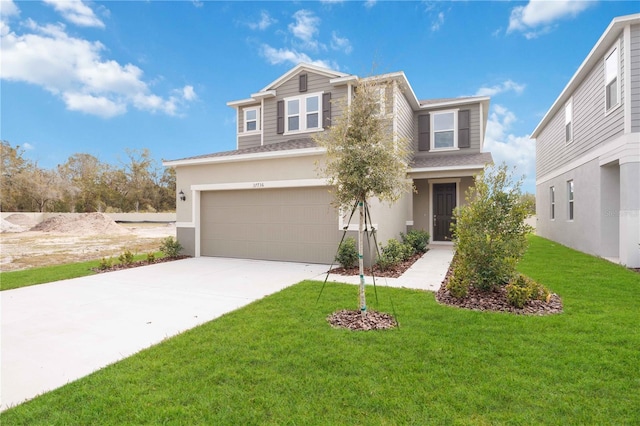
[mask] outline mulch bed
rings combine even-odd
[[[342,310],[333,313],[326,318],[333,328],[344,328],[356,331],[378,330],[389,329],[396,327],[397,323],[395,319],[392,315],[371,310],[367,312],[366,318],[362,318],[360,311],[354,310]]]
[[[129,264],[124,264],[120,263],[114,264],[109,267],[104,269],[96,268],[92,268],[92,272],[93,271],[97,273],[102,273],[115,271],[128,269],[143,266],[160,263],[163,263],[187,258],[190,256],[183,255],[175,257],[170,257],[158,258],[150,262],[151,261],[146,260],[136,261]]]
[[[383,271],[376,265],[373,266],[373,274],[375,277],[398,278],[414,263],[424,255],[424,253],[419,253],[414,255],[407,260],[393,267]],[[358,266],[350,268],[339,267],[331,269],[329,272],[333,274],[337,274],[347,276],[359,275],[359,270]],[[371,276],[372,272],[371,268],[364,268],[364,274],[367,276]]]
[[[504,312],[521,315],[536,315],[540,316],[544,315],[557,314],[563,312],[563,306],[561,298],[555,293],[550,295],[549,302],[538,300],[531,300],[527,302],[523,308],[517,308],[509,304],[506,297],[506,290],[505,286],[500,286],[492,291],[486,293],[470,286],[467,296],[460,298],[453,297],[446,287],[453,272],[453,267],[450,267],[440,288],[436,294],[436,299],[439,303],[466,309],[481,311],[485,311]]]

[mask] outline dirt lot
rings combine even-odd
[[[134,253],[157,252],[162,239],[176,234],[175,226],[171,224],[120,224],[92,215],[70,224],[54,221],[48,224],[44,222],[36,227],[43,230],[35,230],[27,224],[21,224],[23,229],[31,229],[23,232],[0,232],[0,271],[10,271],[77,261],[98,259],[111,256],[116,257],[127,249]],[[14,222],[20,223],[19,217]],[[13,227],[12,231],[21,230]]]

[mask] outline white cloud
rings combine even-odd
[[[377,1],[378,0],[366,0],[364,3],[364,7],[368,9],[370,9],[374,7],[376,5]]]
[[[82,2],[82,0],[44,0],[44,2],[53,6],[55,10],[61,14],[66,20],[79,26],[104,28],[105,26],[103,22],[94,14],[93,10]]]
[[[342,51],[347,54],[350,54],[352,51],[352,46],[348,38],[339,37],[335,31],[332,32],[331,48],[335,50]]]
[[[260,15],[260,20],[256,22],[250,22],[246,25],[253,30],[264,30],[273,24],[277,23],[277,20],[271,17],[268,12],[263,10]]]
[[[444,14],[443,12],[439,12],[436,17],[433,21],[431,27],[431,31],[434,32],[439,30],[440,28],[444,23]]]
[[[517,83],[511,80],[507,80],[499,84],[489,87],[482,87],[476,92],[475,96],[495,96],[499,94],[504,92],[513,91],[517,94],[521,94],[525,89],[526,85]]]
[[[520,31],[529,39],[534,38],[551,31],[555,22],[566,17],[574,17],[595,3],[590,1],[562,0],[556,0],[552,1],[544,0],[530,0],[528,4],[524,6],[518,6],[512,9],[509,21],[507,32]]]
[[[20,12],[18,8],[12,0],[0,0],[0,18],[5,19],[10,17],[19,15]]]
[[[34,150],[36,148],[33,145],[27,142],[25,142],[21,147],[26,151]]]
[[[301,9],[294,13],[293,17],[296,21],[288,26],[289,29],[293,35],[311,46],[318,45],[314,38],[319,32],[318,27],[321,19],[314,15],[313,12],[303,9]]]
[[[4,80],[25,82],[40,86],[63,100],[68,109],[107,118],[125,113],[129,104],[141,110],[175,115],[179,106],[185,101],[190,101],[195,94],[192,87],[182,92],[183,96],[163,98],[150,92],[148,84],[143,81],[143,70],[132,64],[122,65],[115,61],[101,58],[106,46],[97,41],[93,42],[68,35],[63,24],[40,26],[29,18],[24,25],[30,32],[23,34],[12,32],[8,26],[3,27],[1,40],[2,46],[2,65],[0,76]]]
[[[319,60],[313,60],[306,54],[295,50],[282,48],[278,49],[272,47],[264,43],[261,48],[261,54],[267,59],[270,64],[275,65],[288,62],[294,65],[304,62],[323,67],[337,70],[339,66],[331,61]]]
[[[516,122],[516,116],[504,106],[496,104],[492,106],[487,125],[485,140],[484,150],[492,153],[495,164],[506,163],[511,170],[515,169],[514,175],[517,177],[525,175],[523,189],[528,192],[535,192],[535,145],[534,140],[530,139],[529,135],[517,136],[510,132],[512,124]]]
[[[182,98],[188,101],[192,101],[197,99],[197,95],[194,90],[193,86],[190,85],[186,85],[182,90]]]

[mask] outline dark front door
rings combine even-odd
[[[433,208],[434,212],[433,225],[434,241],[450,241],[452,236],[450,228],[453,221],[453,211],[456,206],[456,183],[448,183],[446,184],[433,184]]]

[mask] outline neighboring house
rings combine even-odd
[[[310,139],[314,133],[324,131],[341,111],[339,99],[348,100],[362,78],[307,64],[300,64],[248,98],[227,103],[237,111],[237,150],[163,162],[176,170],[177,190],[184,195],[184,201],[177,201],[177,236],[187,254],[198,256],[216,256],[321,263],[332,262],[341,237],[345,219],[331,204],[333,200],[326,179],[318,175],[318,164],[324,160],[325,152]],[[379,111],[390,119],[395,135],[410,140],[414,151],[409,173],[418,192],[407,195],[391,206],[371,200],[371,216],[378,233],[378,241],[383,243],[412,228],[428,230],[435,241],[448,242],[451,237],[449,229],[454,208],[464,202],[464,191],[472,185],[473,177],[488,163],[492,162],[491,155],[482,151],[489,107],[489,97],[475,97],[419,101],[402,71],[368,78],[390,83]],[[354,219],[350,229],[358,229]]]
[[[582,251],[600,256],[631,267],[640,267],[640,13],[614,19],[534,131],[531,137],[536,139],[537,168],[536,197],[538,234]]]

